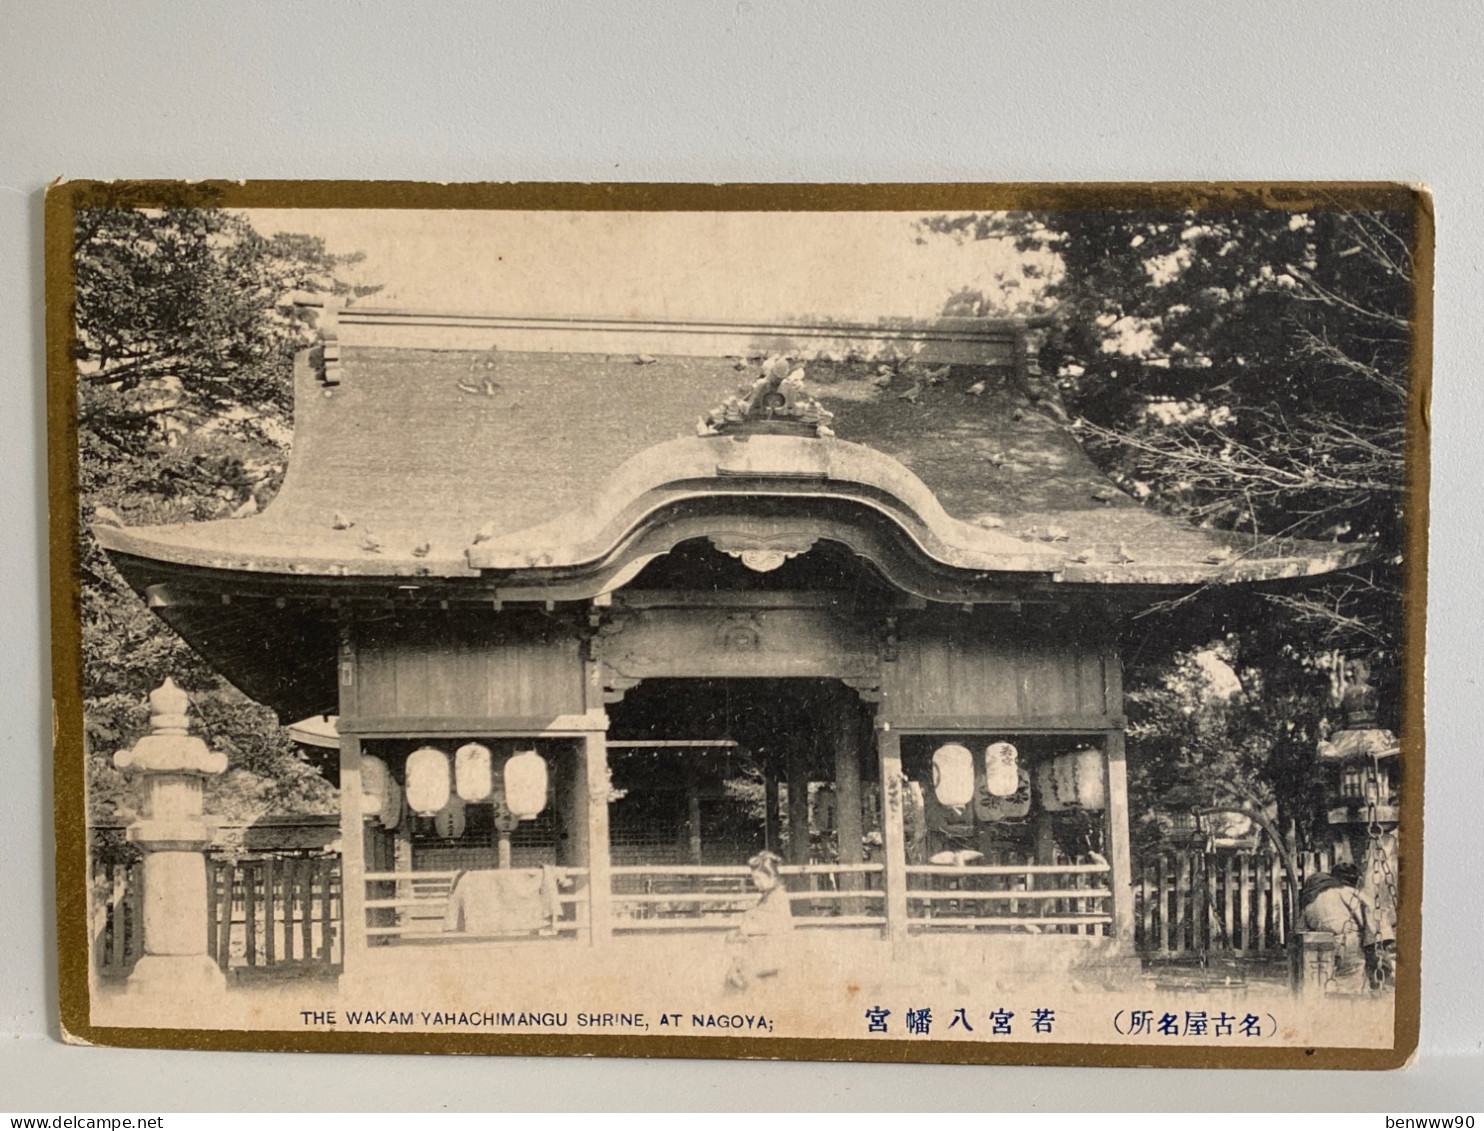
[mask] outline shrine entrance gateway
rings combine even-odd
[[[425,612],[352,626],[342,656],[342,780],[351,801],[372,776],[406,797],[413,754],[431,748],[452,761],[470,745],[484,749],[496,781],[517,754],[534,750],[547,766],[547,803],[535,817],[513,820],[500,795],[458,806],[458,817],[345,804],[347,969],[369,948],[490,941],[612,945],[616,937],[729,931],[756,898],[746,861],[764,849],[778,853],[796,927],[880,935],[898,944],[919,936],[1032,934],[1082,936],[1119,950],[1132,941],[1128,840],[1117,658],[1100,619],[1061,605],[949,606],[911,599],[880,585],[844,548],[824,543],[767,571],[706,545],[684,546],[650,564],[630,585],[578,609],[505,608],[478,615]]]

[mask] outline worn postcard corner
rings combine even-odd
[[[60,982],[65,1017],[86,1017],[89,1042],[178,1047],[1179,1065],[1386,1067],[1415,1043],[1420,982],[1422,674],[1432,223],[1426,190],[1379,184],[717,186],[56,182],[47,194]]]

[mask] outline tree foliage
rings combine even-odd
[[[318,238],[291,234],[261,235],[242,214],[202,207],[142,208],[114,207],[79,211],[74,232],[75,332],[82,525],[80,552],[81,608],[85,645],[83,679],[93,812],[124,815],[131,805],[125,785],[108,763],[113,751],[132,742],[148,725],[143,696],[168,675],[192,692],[202,735],[228,753],[232,770],[220,786],[238,799],[226,807],[292,809],[324,804],[325,786],[292,750],[272,714],[233,690],[137,598],[92,540],[87,525],[100,513],[131,525],[219,519],[264,504],[281,481],[292,424],[292,354],[308,341],[312,326],[308,311],[290,301],[297,292],[355,296],[375,289],[351,287],[337,274],[360,257],[332,255]]]
[[[1105,211],[976,214],[928,218],[923,228],[955,238],[1008,241],[1033,258],[1035,302],[1025,303],[1024,289],[988,297],[960,292],[951,299],[956,313],[1023,313],[1027,308],[1057,311],[1040,357],[1090,453],[1120,485],[1154,505],[1198,523],[1262,540],[1283,537],[1366,542],[1375,549],[1370,564],[1299,585],[1203,592],[1163,606],[1136,623],[1130,649],[1131,720],[1157,763],[1169,771],[1204,764],[1207,779],[1243,772],[1293,805],[1311,792],[1313,750],[1329,707],[1329,672],[1338,653],[1368,656],[1395,728],[1401,628],[1406,428],[1415,277],[1410,216],[1404,213],[1318,208],[1308,211]],[[1228,655],[1247,689],[1235,703],[1213,708],[1183,667],[1200,648],[1216,645]],[[1160,770],[1141,783],[1156,793],[1172,783]],[[1219,772],[1210,768],[1213,743],[1228,748]],[[1178,706],[1205,703],[1190,715]],[[1003,309],[1007,293],[1019,309]]]

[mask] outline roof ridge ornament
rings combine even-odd
[[[697,433],[702,436],[760,434],[778,434],[828,438],[834,435],[830,426],[834,415],[803,389],[805,370],[803,365],[790,369],[790,358],[780,355],[772,355],[763,362],[762,373],[749,388],[743,388],[714,408],[697,422]]]

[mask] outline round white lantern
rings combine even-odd
[[[1084,747],[1070,753],[1058,755],[1041,765],[1038,776],[1038,784],[1042,807],[1048,811],[1075,809],[1098,810],[1106,807],[1106,792],[1103,774],[1103,758],[1099,749]]]
[[[960,744],[952,743],[939,747],[934,753],[932,759],[933,786],[936,798],[943,806],[960,811],[973,800],[975,780],[972,753]]]
[[[458,839],[463,836],[466,828],[466,815],[464,802],[458,796],[451,796],[445,804],[434,816],[434,826],[436,834],[445,839]]]
[[[493,791],[493,775],[491,750],[481,744],[470,743],[456,749],[454,757],[456,790],[459,798],[466,802],[473,803],[489,800]]]
[[[997,742],[987,747],[984,752],[985,776],[985,788],[993,797],[1006,798],[1013,796],[1019,789],[1020,779],[1017,747],[1007,742]]]
[[[533,750],[519,752],[511,756],[504,766],[504,795],[506,803],[516,820],[532,819],[544,810],[547,801],[548,775],[546,762]]]
[[[361,761],[361,803],[363,816],[375,818],[382,816],[387,803],[390,774],[384,761],[374,756],[364,756]]]
[[[406,766],[406,802],[417,815],[430,816],[438,812],[448,802],[451,791],[449,759],[445,753],[433,747],[423,747],[413,752],[408,758]]]

